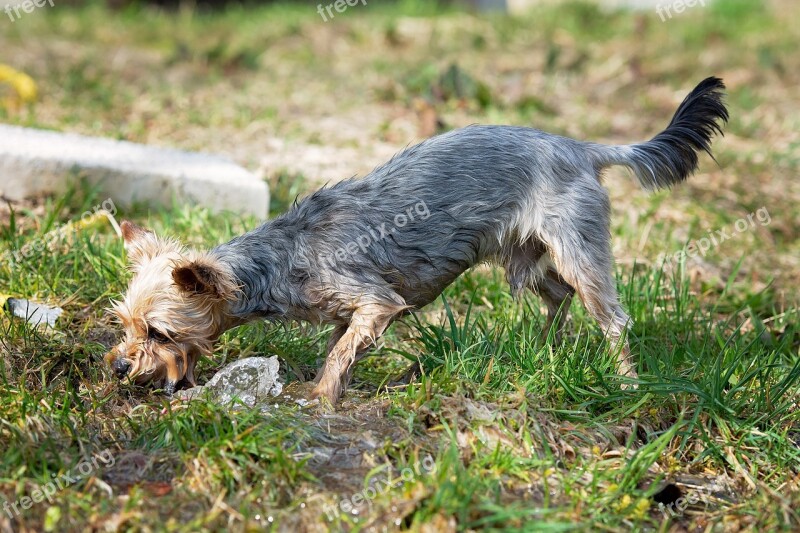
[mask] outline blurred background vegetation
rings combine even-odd
[[[349,7],[325,23],[313,2],[228,3],[213,8],[187,2],[167,7],[143,2],[110,7],[100,2],[47,5],[12,22],[1,17],[0,61],[36,83],[24,103],[13,95],[11,84],[1,82],[0,121],[225,154],[272,181],[275,213],[286,207],[290,198],[323,183],[366,173],[403,147],[441,131],[474,123],[501,123],[531,126],[569,136],[609,143],[629,143],[649,138],[665,126],[681,99],[699,80],[714,74],[727,80],[732,118],[725,137],[713,143],[718,166],[704,157],[700,174],[675,191],[652,196],[642,195],[624,171],[614,170],[608,177],[617,223],[617,255],[623,263],[656,261],[669,241],[671,249],[767,205],[774,222],[742,236],[732,248],[722,247],[690,263],[697,281],[722,284],[747,249],[738,277],[758,290],[772,281],[781,301],[796,300],[800,268],[797,242],[800,150],[798,103],[798,4],[792,0],[721,0],[696,5],[662,22],[655,1],[534,1],[511,17],[500,11],[477,11],[461,2],[374,1]],[[620,229],[640,219],[648,221],[645,236]]]

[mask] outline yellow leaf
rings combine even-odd
[[[650,505],[650,501],[646,498],[640,498],[637,502],[632,514],[637,518],[644,518],[644,517],[649,509]]]
[[[36,83],[31,77],[24,73],[16,70],[7,65],[0,64],[0,83],[5,83],[11,86],[14,90],[16,94],[15,98],[8,98],[5,102],[7,107],[12,108],[18,107],[20,104],[32,102],[36,100],[38,92]]]

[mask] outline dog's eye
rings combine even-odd
[[[153,328],[149,328],[148,333],[148,338],[160,344],[164,344],[170,342],[170,338],[165,334],[158,330]]]

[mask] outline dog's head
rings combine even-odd
[[[118,378],[128,378],[138,384],[155,383],[171,394],[182,380],[195,385],[194,369],[199,357],[212,353],[214,343],[226,327],[228,302],[234,298],[238,289],[229,270],[210,254],[187,250],[174,240],[164,239],[126,220],[121,226],[126,251],[134,275],[122,301],[114,302],[111,310],[124,327],[125,339],[106,355],[106,360]]]

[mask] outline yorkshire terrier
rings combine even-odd
[[[194,369],[200,355],[211,355],[215,342],[225,330],[253,320],[299,320],[335,325],[312,395],[336,403],[351,378],[353,367],[396,318],[428,304],[464,271],[485,260],[502,266],[515,297],[526,288],[542,297],[549,311],[545,330],[560,331],[573,294],[577,293],[589,313],[599,324],[617,355],[620,375],[637,377],[625,337],[631,323],[616,294],[610,239],[610,201],[602,182],[603,168],[619,164],[631,169],[644,189],[655,190],[681,183],[697,169],[699,151],[710,153],[711,139],[728,119],[722,79],[711,77],[701,82],[682,102],[667,128],[648,142],[613,146],[575,140],[524,127],[475,125],[436,136],[403,151],[362,179],[348,179],[309,195],[284,214],[209,251],[191,250],[126,221],[121,227],[133,274],[127,293],[112,308],[125,330],[125,339],[106,356],[116,376],[142,384],[153,381],[171,395],[181,381],[195,385]]]

